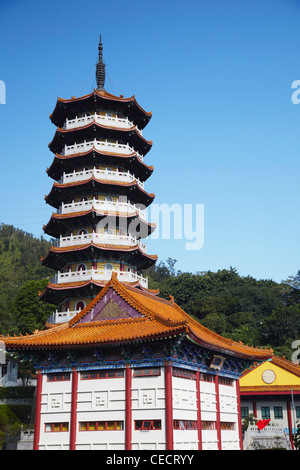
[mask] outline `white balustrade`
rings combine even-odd
[[[142,162],[144,157],[138,153],[135,149],[128,144],[122,144],[118,142],[110,142],[106,140],[99,140],[95,138],[94,140],[90,141],[85,140],[80,143],[76,143],[76,142],[72,145],[65,145],[61,153],[65,156],[86,152],[93,148],[97,150],[107,152],[128,155],[135,153]]]
[[[146,216],[146,211],[141,209],[134,204],[127,202],[116,201],[100,200],[94,198],[89,200],[76,202],[66,203],[62,203],[57,212],[59,214],[69,214],[77,212],[87,211],[93,209],[100,212],[104,212],[104,211],[117,213],[128,214],[137,212],[144,220]]]
[[[80,312],[80,310],[78,310],[72,311],[68,309],[67,311],[61,311],[61,312],[57,310],[50,315],[47,319],[47,322],[52,324],[55,323],[62,323],[70,321],[70,320]]]
[[[86,115],[79,117],[76,116],[74,119],[67,119],[63,127],[68,130],[87,125],[91,122],[95,122],[106,125],[112,127],[130,129],[128,128],[136,127],[137,131],[142,135],[142,131],[132,122],[127,118],[122,118],[110,116],[108,114],[104,115],[100,115],[96,113],[90,115]]]
[[[86,170],[78,171],[74,171],[70,173],[64,173],[59,181],[60,184],[64,184],[83,181],[87,180],[94,176],[96,179],[120,182],[131,182],[136,181],[141,188],[144,189],[144,183],[142,182],[128,171],[129,172],[121,172],[117,170],[101,169],[94,168]]]
[[[56,284],[61,284],[73,282],[90,281],[90,280],[101,281],[108,281],[111,279],[112,271],[109,270],[93,268],[89,270],[85,270],[62,272],[58,271],[56,275],[49,282]],[[114,271],[117,273],[117,277],[119,281],[128,282],[135,282],[139,281],[143,287],[148,288],[148,280],[149,279],[130,271]]]
[[[138,244],[142,251],[145,252],[147,251],[146,243],[139,240],[134,236],[129,234],[125,235],[118,234],[100,233],[95,233],[84,233],[77,235],[61,236],[57,241],[56,246],[61,248],[91,243],[112,245],[125,246],[134,246]]]

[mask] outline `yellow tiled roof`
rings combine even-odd
[[[270,358],[272,354],[271,350],[250,347],[223,337],[209,330],[193,319],[176,304],[171,296],[168,301],[118,281],[114,273],[112,278],[91,302],[88,306],[67,323],[56,325],[49,329],[42,331],[36,331],[32,335],[16,337],[4,337],[0,338],[6,345],[8,349],[29,348],[78,346],[95,344],[96,345],[115,344],[155,338],[164,338],[183,333],[194,342],[221,352],[239,356],[244,358],[262,360]],[[111,288],[132,307],[142,315],[138,317],[86,322],[80,322]]]

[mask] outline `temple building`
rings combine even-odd
[[[300,366],[286,359],[274,355],[271,359],[260,364],[256,367],[244,372],[240,380],[241,406],[241,413],[242,421],[252,416],[256,421],[267,420],[268,424],[264,430],[265,434],[270,433],[275,427],[276,435],[285,433],[290,442],[290,447],[294,449],[293,434],[296,433],[297,425],[300,421]],[[258,429],[253,426],[249,437],[253,440],[264,437],[261,429],[258,434]]]
[[[98,63],[96,69],[97,89],[81,98],[59,99],[50,119],[58,127],[49,148],[55,155],[47,174],[56,181],[45,201],[57,210],[44,228],[46,233],[56,238],[57,242],[41,262],[57,272],[40,298],[57,305],[57,310],[44,329],[25,336],[1,337],[7,349],[32,362],[37,373],[34,450],[210,450],[237,450],[242,448],[239,378],[245,370],[260,364],[272,356],[272,350],[251,347],[220,336],[204,327],[180,308],[171,296],[167,301],[148,288],[147,279],[139,272],[156,262],[156,256],[148,254],[144,240],[155,227],[148,222],[144,212],[155,196],[145,190],[144,184],[154,169],[143,161],[152,145],[141,133],[152,115],[140,107],[134,97],[114,96],[105,91],[105,69],[100,39]]]

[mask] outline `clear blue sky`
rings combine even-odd
[[[89,93],[95,85],[95,67],[99,35],[102,34],[105,60],[108,68],[107,91],[126,96],[135,95],[142,107],[153,112],[153,117],[143,135],[155,144],[145,160],[156,168],[147,184],[147,190],[156,194],[155,203],[205,204],[205,241],[203,249],[196,251],[185,251],[185,240],[149,240],[148,247],[149,253],[157,253],[162,262],[168,257],[177,259],[176,269],[193,272],[235,267],[240,274],[279,281],[295,274],[299,268],[299,188],[300,106],[292,103],[292,82],[300,79],[300,3],[296,0],[159,0],[136,0],[36,1],[0,0],[0,79],[6,83],[6,105],[0,104],[1,203],[0,220],[39,236],[53,209],[44,203],[44,195],[50,191],[52,181],[45,172],[54,157],[47,147],[56,130],[49,120],[58,96],[68,98]]]

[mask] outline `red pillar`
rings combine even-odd
[[[220,415],[220,410],[219,391],[219,378],[217,374],[215,377],[215,383],[216,403],[216,425],[218,444],[218,450],[222,450],[221,434]]]
[[[237,399],[238,423],[237,422],[238,428],[238,433],[240,445],[240,450],[243,450],[243,445],[242,428],[241,409],[240,390],[239,381],[237,378],[236,383],[236,389]]]
[[[257,410],[256,401],[253,401],[253,415],[256,419],[257,417]]]
[[[172,365],[168,364],[165,367],[165,397],[166,429],[166,450],[173,450],[173,413],[172,390]]]
[[[201,413],[201,407],[200,388],[200,375],[198,370],[196,373],[196,389],[197,409],[197,418],[198,438],[198,450],[202,450],[202,432]]]
[[[42,371],[37,371],[37,383],[36,394],[35,415],[35,420],[34,437],[33,450],[39,450],[40,431],[41,415],[41,404],[42,388],[42,384],[43,376],[41,372]]]
[[[288,399],[287,402],[287,408],[288,420],[289,436],[292,448],[292,450],[294,450],[294,446],[293,437],[292,438],[293,431],[292,426],[293,428],[292,422],[291,405],[290,401]]]
[[[71,412],[70,433],[70,450],[76,450],[76,441],[77,419],[77,402],[78,380],[78,374],[77,370],[73,369],[72,376],[72,389],[71,408]]]
[[[125,370],[125,398],[126,402],[125,407],[125,450],[132,450],[132,369],[128,365]]]

